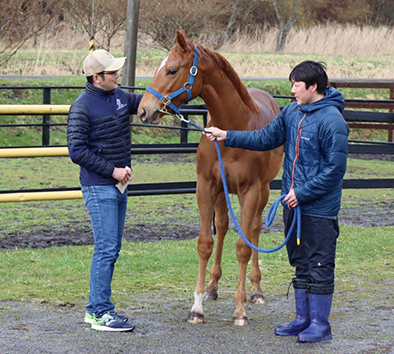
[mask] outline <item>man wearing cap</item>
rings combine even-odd
[[[142,96],[124,91],[118,88],[119,71],[125,63],[125,57],[116,58],[104,50],[97,50],[90,53],[84,60],[83,71],[87,79],[85,91],[75,100],[70,109],[68,118],[67,137],[69,155],[73,162],[80,166],[80,181],[84,200],[90,216],[94,239],[94,250],[91,266],[89,303],[86,307],[85,322],[90,323],[93,329],[105,331],[132,331],[134,327],[125,316],[118,315],[111,300],[111,284],[115,263],[120,252],[127,207],[127,184],[132,177],[131,162],[131,143],[130,114],[136,114]]]

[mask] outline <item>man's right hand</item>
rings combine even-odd
[[[123,184],[127,183],[130,180],[131,176],[131,170],[128,168],[121,168],[115,167],[113,172],[112,175],[113,178],[119,181]]]
[[[204,129],[204,135],[211,141],[217,140],[218,141],[222,141],[226,139],[227,135],[227,131],[214,127],[209,127]]]

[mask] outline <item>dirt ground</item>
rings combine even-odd
[[[84,309],[67,304],[57,305],[42,303],[0,301],[0,354],[20,353],[27,354],[65,353],[69,354],[98,353],[190,353],[202,354],[263,353],[277,354],[297,353],[320,354],[394,354],[394,277],[381,284],[371,279],[367,292],[365,288],[356,289],[357,293],[368,293],[367,297],[352,297],[336,289],[330,321],[332,325],[334,339],[323,343],[307,344],[296,343],[296,337],[276,337],[273,332],[276,325],[292,320],[294,305],[293,293],[287,298],[285,293],[278,297],[267,297],[265,305],[246,304],[250,325],[243,327],[234,327],[231,318],[234,308],[233,289],[224,289],[217,301],[204,304],[206,323],[198,325],[190,325],[185,320],[192,304],[192,293],[189,300],[172,297],[160,292],[135,299],[131,293],[129,305],[117,311],[131,317],[131,322],[136,325],[135,331],[130,333],[102,333],[91,330],[89,325],[83,323]],[[89,220],[79,226],[80,232],[72,234],[63,229],[57,233],[51,229],[36,234],[10,234],[0,240],[0,249],[25,248],[42,248],[55,246],[93,244]],[[189,239],[197,236],[199,226],[197,220],[194,224],[179,226],[168,231],[163,225],[146,225],[142,224],[130,226],[125,230],[125,238],[129,241],[157,242],[172,239]],[[387,201],[385,207],[368,205],[342,209],[339,218],[341,223],[348,225],[380,226],[394,225],[393,201]],[[283,225],[279,222],[270,227],[270,231],[283,230]]]
[[[85,221],[78,224],[78,232],[75,232],[75,225],[70,225],[68,231],[66,226],[58,230],[46,229],[48,230],[41,230],[37,233],[30,231],[20,231],[17,233],[10,233],[5,236],[0,238],[0,249],[29,248],[44,248],[56,246],[93,245],[93,237],[89,220],[87,218]],[[169,228],[160,224],[134,224],[125,227],[124,237],[126,241],[135,242],[157,242],[163,240],[177,240],[192,239],[198,236],[199,230],[199,221],[195,220],[192,224],[186,225],[180,220],[175,218],[171,221],[171,225],[177,225]],[[359,203],[357,208],[342,208],[339,215],[339,222],[346,225],[355,225],[367,227],[380,226],[390,226],[394,225],[394,202],[390,200],[372,207],[369,203]],[[278,214],[274,224],[269,229],[263,225],[263,232],[283,231],[283,224]],[[230,228],[235,228],[230,220]]]

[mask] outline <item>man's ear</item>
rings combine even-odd
[[[317,92],[317,90],[318,84],[316,83],[312,85],[310,85],[310,87],[312,92]]]
[[[93,76],[93,80],[95,83],[99,83],[99,76],[101,75],[95,74]]]

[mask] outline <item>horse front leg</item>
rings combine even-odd
[[[197,199],[200,217],[200,232],[198,240],[197,250],[199,258],[199,267],[197,283],[194,294],[194,303],[190,311],[187,321],[191,323],[200,323],[204,322],[203,301],[205,294],[205,283],[207,264],[212,253],[214,243],[211,231],[211,227],[213,216],[213,206],[214,204],[211,192],[200,186],[202,185],[207,185],[203,183],[197,183]]]
[[[229,221],[228,214],[228,210],[224,192],[221,192],[216,202],[215,207],[215,223],[217,236],[216,237],[216,246],[214,260],[210,272],[210,281],[208,286],[206,290],[206,294],[204,300],[209,301],[213,301],[217,299],[218,295],[218,283],[221,277],[222,273],[222,269],[221,265],[224,239],[228,230],[228,225]]]

